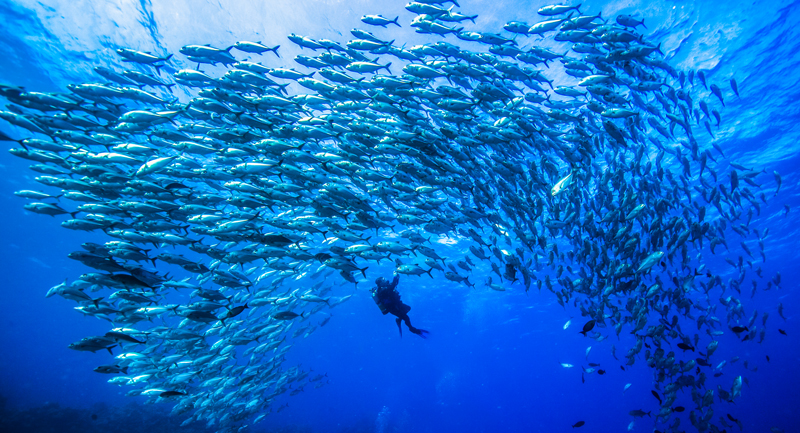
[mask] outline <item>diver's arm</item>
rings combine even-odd
[[[399,283],[399,275],[395,274],[395,275],[392,281],[389,286],[391,290],[394,290],[397,286]]]

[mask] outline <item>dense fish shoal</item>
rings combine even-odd
[[[727,361],[714,358],[721,334],[731,332],[750,344],[765,339],[767,315],[746,314],[741,291],[781,286],[781,275],[761,275],[768,230],[750,223],[781,189],[781,175],[728,161],[713,136],[724,120],[725,99],[738,97],[739,87],[734,77],[711,77],[701,70],[676,71],[658,42],[647,40],[641,18],[584,16],[577,5],[541,7],[541,23],[510,21],[495,33],[473,28],[475,18],[434,0],[405,5],[416,16],[409,24],[375,14],[361,18],[373,30],[353,29],[347,43],[293,34],[285,41],[239,41],[228,47],[188,44],[175,53],[152,53],[119,47],[120,64],[95,66],[96,75],[59,93],[44,93],[2,84],[0,94],[10,103],[0,115],[19,135],[0,138],[16,144],[10,153],[31,162],[42,190],[18,190],[28,211],[61,218],[65,229],[106,233],[107,243],[86,243],[68,256],[88,268],[85,273],[48,291],[76,302],[81,313],[109,322],[109,332],[72,343],[70,349],[108,355],[95,372],[112,375],[111,384],[129,387],[128,395],[174,403],[173,412],[225,431],[236,431],[286,407],[284,398],[327,383],[326,376],[283,364],[296,339],[307,338],[331,319],[330,310],[353,296],[331,296],[334,284],[369,285],[372,269],[387,261],[405,278],[427,278],[440,273],[449,282],[501,292],[511,287],[550,292],[561,305],[574,304],[583,316],[580,334],[599,342],[623,332],[635,336],[622,358],[623,369],[639,361],[651,368],[659,411],[631,410],[632,417],[653,417],[661,430],[677,431],[684,406],[697,431],[722,431],[737,422],[720,407],[737,401],[747,378],[717,377]],[[381,27],[406,25],[436,41],[412,47],[380,38]],[[259,56],[279,56],[285,42],[304,49],[287,67],[265,67]],[[706,267],[704,257],[724,253],[730,269]],[[591,364],[582,374],[606,373]]]

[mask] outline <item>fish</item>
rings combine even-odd
[[[625,27],[629,27],[634,28],[640,25],[646,28],[644,24],[644,20],[637,20],[630,15],[618,15],[615,19],[617,23]]]
[[[96,367],[93,371],[104,374],[117,374],[122,373],[120,374],[126,375],[128,370],[127,366],[123,367],[116,365],[104,365]]]
[[[579,421],[572,425],[572,428],[577,428],[581,427],[585,425],[585,422],[583,421]]]
[[[278,45],[271,47],[264,45],[260,42],[238,41],[232,47],[241,51],[251,53],[261,54],[265,52],[271,51],[278,57],[280,57],[277,50],[281,47]]]
[[[126,48],[120,48],[115,51],[126,61],[142,64],[153,65],[156,63],[167,63],[172,57],[172,53],[164,57],[159,57],[148,52],[144,52]],[[157,68],[163,66],[163,64],[155,67]]]
[[[722,92],[718,85],[712,83],[709,87],[712,93],[713,94],[718,97],[723,106],[725,105],[723,97]]]
[[[293,312],[289,311],[282,311],[273,314],[272,317],[278,320],[290,320],[303,315],[301,314],[297,314]]]
[[[570,185],[572,180],[573,174],[571,171],[569,174],[561,179],[552,187],[551,192],[551,196],[555,196],[563,191]]]
[[[575,6],[557,5],[550,5],[541,7],[537,12],[538,14],[546,16],[550,16],[562,14],[574,10],[579,11],[581,4]]]
[[[651,390],[651,394],[659,401],[659,404],[662,404],[662,402],[661,398],[655,390]]]
[[[582,331],[578,332],[586,336],[587,332],[591,331],[594,328],[595,324],[595,320],[590,320],[583,325]],[[588,348],[587,350],[587,356],[588,354]]]
[[[52,195],[37,191],[23,190],[18,191],[14,191],[14,195],[25,198],[30,199],[40,200],[47,199],[54,199],[58,200],[62,195]]]
[[[113,354],[112,349],[118,346],[118,345],[114,339],[107,337],[86,337],[77,342],[71,343],[68,347],[71,349],[78,351],[88,351],[94,353],[100,350],[107,350],[109,354]]]
[[[365,15],[361,17],[361,21],[367,24],[384,27],[387,27],[388,24],[394,24],[399,27],[402,27],[398,22],[399,16],[392,19],[385,18],[380,15]]]
[[[248,304],[246,303],[243,305],[234,307],[229,309],[226,313],[223,318],[220,319],[223,323],[225,319],[229,319],[237,316],[243,312],[244,310],[248,308]]]
[[[694,348],[691,346],[687,344],[683,343],[678,343],[677,346],[684,351],[689,350],[694,351]]]
[[[648,270],[656,264],[660,262],[665,253],[661,251],[653,253],[647,257],[640,263],[638,268],[636,269],[636,273],[640,273]]]
[[[356,28],[350,32],[356,39],[335,41],[290,33],[286,38],[306,53],[289,60],[279,57],[280,40],[249,42],[218,48],[197,40],[180,48],[176,56],[119,48],[116,62],[86,65],[92,76],[47,94],[2,84],[0,94],[8,101],[0,119],[23,134],[2,135],[14,156],[31,162],[37,185],[18,191],[25,210],[57,220],[64,227],[104,238],[68,255],[83,267],[83,274],[46,292],[76,303],[76,311],[110,324],[111,331],[69,345],[74,350],[100,352],[124,345],[125,352],[95,372],[125,376],[124,385],[151,402],[169,400],[192,421],[201,421],[232,431],[288,406],[281,400],[302,393],[310,372],[285,360],[295,343],[334,319],[328,310],[359,295],[330,292],[360,285],[377,271],[371,261],[393,260],[397,274],[442,276],[445,284],[469,286],[484,271],[509,281],[492,285],[487,297],[534,286],[566,308],[571,303],[586,321],[580,333],[598,341],[630,333],[621,370],[644,359],[658,383],[653,394],[666,409],[674,405],[675,389],[704,393],[707,369],[726,365],[713,358],[724,325],[752,340],[756,325],[742,320],[747,301],[736,296],[751,271],[756,243],[765,262],[769,238],[755,217],[781,189],[781,175],[758,177],[765,169],[726,162],[720,146],[704,138],[723,122],[725,94],[704,71],[680,70],[660,53],[661,42],[640,33],[647,16],[582,16],[578,5],[550,5],[537,9],[544,21],[530,25],[509,17],[502,29],[464,28],[454,23],[477,19],[435,0],[408,3],[405,9],[418,15],[408,24],[379,15],[361,15],[366,25],[438,36],[415,47]],[[724,247],[738,278],[723,278],[729,270],[705,260],[708,244],[712,253]],[[737,377],[729,390],[715,390],[728,401],[739,397],[744,378]],[[692,331],[677,316],[693,311]],[[429,269],[402,260],[420,255]],[[594,363],[580,375],[607,372]],[[540,35],[534,47],[522,41],[532,34]],[[781,286],[777,271],[767,286]],[[214,65],[213,73],[198,70],[200,65]],[[723,104],[717,111],[707,91]],[[678,418],[659,412],[659,422]],[[652,413],[636,410],[629,413],[639,418]],[[730,88],[738,96],[738,84],[730,78]],[[270,50],[269,63],[257,63]]]

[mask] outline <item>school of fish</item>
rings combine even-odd
[[[369,14],[361,19],[377,33],[353,28],[353,39],[343,43],[292,34],[287,39],[305,50],[292,67],[267,67],[259,59],[279,60],[280,46],[242,40],[229,47],[190,44],[179,49],[183,58],[119,48],[120,65],[95,67],[97,76],[62,93],[41,93],[3,84],[0,92],[10,103],[0,117],[28,137],[0,137],[19,144],[10,153],[33,162],[37,181],[48,189],[18,191],[30,212],[65,218],[63,228],[106,233],[106,244],[87,243],[68,256],[88,267],[86,273],[47,292],[75,301],[81,313],[109,321],[109,332],[70,344],[70,349],[114,354],[94,371],[114,376],[108,382],[130,388],[128,395],[175,403],[173,412],[225,432],[243,429],[282,409],[280,397],[327,384],[327,377],[283,364],[295,340],[307,337],[331,319],[330,309],[350,298],[327,296],[333,286],[367,280],[370,265],[386,260],[409,278],[438,272],[454,284],[503,291],[513,287],[551,292],[561,305],[575,304],[584,316],[582,334],[599,342],[626,331],[636,338],[623,363],[645,362],[652,370],[660,406],[653,414],[661,431],[679,431],[677,398],[690,407],[689,420],[698,431],[723,431],[736,418],[722,416],[742,394],[742,375],[714,387],[705,381],[727,362],[714,357],[719,334],[732,332],[749,341],[765,338],[767,316],[746,315],[742,291],[754,272],[767,288],[781,286],[780,275],[761,277],[767,232],[749,224],[780,188],[780,175],[774,172],[775,187],[758,168],[729,163],[713,139],[726,99],[738,97],[738,83],[714,84],[700,71],[676,71],[664,58],[660,45],[638,33],[644,22],[631,16],[582,15],[579,5],[541,7],[541,23],[508,22],[498,34],[467,29],[475,18],[435,0],[406,4],[414,31],[442,38],[413,48],[379,38],[381,27],[402,25],[397,20]],[[706,267],[702,257],[723,251],[733,271]],[[436,241],[443,235],[457,240],[458,252],[448,256]],[[652,415],[637,408],[633,417]]]

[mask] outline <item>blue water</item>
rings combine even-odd
[[[580,432],[627,431],[633,409],[657,412],[652,373],[641,358],[623,372],[610,353],[612,343],[620,360],[634,341],[626,333],[598,342],[577,334],[585,320],[571,303],[562,308],[552,293],[515,284],[502,294],[482,287],[472,289],[436,276],[402,276],[399,288],[415,325],[432,331],[427,341],[407,333],[401,339],[391,318],[381,315],[363,285],[337,284],[334,296],[355,295],[331,311],[331,321],[288,351],[287,363],[328,375],[329,385],[278,399],[289,407],[268,417],[251,430],[418,432],[527,432],[569,431],[578,420],[587,422]],[[765,342],[740,342],[729,332],[722,336],[715,360],[729,360],[719,381],[710,377],[708,383],[726,388],[740,374],[749,380],[735,404],[717,403],[715,419],[728,413],[742,421],[745,431],[798,431],[800,399],[798,302],[800,208],[800,1],[726,2],[627,1],[586,4],[580,10],[585,14],[632,14],[645,20],[645,35],[658,42],[673,68],[702,70],[727,93],[716,141],[730,161],[767,171],[757,179],[769,198],[776,189],[772,171],[782,173],[783,188],[753,219],[751,226],[770,230],[765,242],[766,263],[760,263],[766,279],[781,271],[782,287],[749,295],[749,284],[741,296],[747,314],[769,312]],[[352,27],[366,28],[358,19],[365,14],[399,15],[402,28],[367,28],[387,40],[405,41],[410,46],[442,39],[414,33],[408,24],[414,16],[397,1],[146,2],[0,2],[0,83],[18,85],[32,91],[65,91],[68,83],[89,81],[94,65],[119,65],[116,47],[175,54],[183,44],[229,45],[241,39],[281,45],[281,60],[267,53],[263,62],[278,67],[303,52],[285,38],[291,33],[346,42]],[[5,411],[30,411],[48,404],[85,410],[75,417],[98,413],[99,402],[106,405],[97,422],[115,420],[123,412],[161,413],[158,408],[143,405],[144,397],[124,397],[125,389],[105,382],[111,377],[90,371],[110,358],[106,354],[70,351],[66,345],[89,335],[103,335],[109,324],[73,310],[75,303],[58,297],[44,299],[47,289],[88,270],[65,256],[83,243],[109,240],[101,233],[72,232],[59,227],[65,217],[49,217],[23,211],[26,201],[12,194],[19,189],[41,189],[27,163],[3,151],[0,155],[3,176],[0,182],[0,261],[3,270],[0,339],[0,394],[5,400]],[[479,15],[475,24],[464,23],[469,29],[498,32],[507,21],[541,22],[535,12],[544,2],[461,1],[460,12]],[[693,431],[687,415],[692,403],[687,390],[675,402],[687,406],[679,431]],[[708,268],[730,271],[723,254],[704,257]],[[587,374],[582,384],[580,367],[599,362],[607,375]],[[653,431],[653,418],[636,418],[632,431]],[[369,278],[392,272],[388,264],[370,267]],[[734,97],[727,83],[732,76],[738,80],[741,98]],[[15,137],[25,134],[2,121],[2,131]],[[743,253],[729,238],[732,258]],[[779,302],[785,307],[786,322],[776,313]],[[457,45],[465,44],[450,35],[443,39]],[[470,280],[481,283],[487,275],[476,274]],[[724,321],[724,306],[716,314]]]

